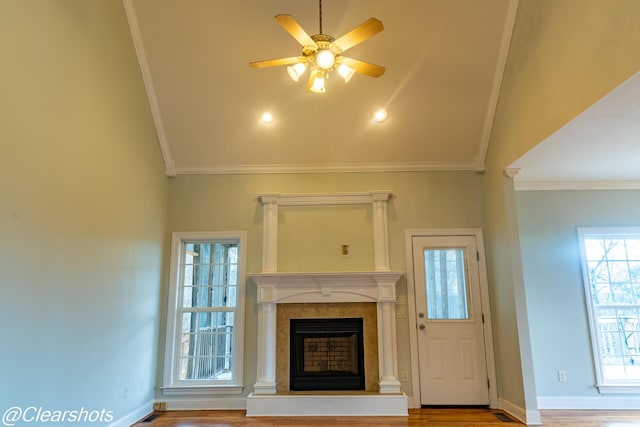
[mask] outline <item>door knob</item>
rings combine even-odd
[[[419,324],[419,326],[418,326],[420,330],[425,330],[426,327],[425,324]]]

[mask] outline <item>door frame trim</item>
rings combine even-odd
[[[421,405],[420,381],[418,355],[418,335],[415,293],[415,277],[413,257],[413,244],[412,239],[416,237],[459,236],[469,236],[475,238],[479,257],[478,263],[482,311],[486,320],[483,325],[485,353],[487,368],[487,374],[490,382],[489,393],[489,407],[494,408],[499,408],[496,374],[490,303],[484,246],[483,230],[479,228],[456,228],[454,229],[405,229],[405,254],[407,269],[406,279],[407,283],[407,302],[408,310],[411,371],[413,406],[418,409]]]

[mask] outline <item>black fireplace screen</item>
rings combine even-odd
[[[295,391],[312,390],[365,390],[363,331],[363,318],[340,318],[338,319],[290,319],[291,352],[290,361],[290,389]]]

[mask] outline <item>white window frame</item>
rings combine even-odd
[[[172,243],[168,302],[164,369],[163,394],[168,395],[193,394],[241,394],[243,390],[243,358],[245,287],[246,279],[246,231],[230,231],[228,232],[172,232]],[[227,240],[238,240],[238,254],[236,306],[234,320],[234,354],[232,362],[234,376],[233,380],[180,380],[178,367],[180,355],[178,320],[182,269],[180,260],[183,258],[184,244],[196,242],[218,242]]]
[[[600,351],[600,336],[598,330],[595,309],[590,281],[586,250],[584,240],[591,237],[602,238],[618,238],[640,237],[640,227],[578,227],[577,230],[579,241],[582,269],[583,283],[584,284],[591,337],[592,351],[595,365],[596,377],[596,387],[600,393],[640,393],[640,381],[630,380],[613,381],[605,379]]]

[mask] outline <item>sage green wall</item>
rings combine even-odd
[[[6,0],[0,1],[0,50],[2,54],[0,118],[0,312],[0,413],[13,405],[41,407],[47,410],[112,410],[114,421],[153,400],[154,394],[162,254],[166,219],[167,185],[160,152],[122,3],[114,0],[47,0],[43,1]]]
[[[500,368],[499,384],[501,397],[527,410],[536,410],[536,387],[533,373],[528,326],[526,319],[527,306],[521,270],[517,217],[511,180],[503,176],[504,169],[548,136],[613,89],[640,69],[640,27],[636,24],[640,11],[640,2],[633,0],[520,0],[489,144],[484,179],[484,211],[490,285],[492,289],[497,364]]]
[[[593,361],[577,233],[575,228],[585,226],[640,226],[640,191],[636,190],[620,191],[550,191],[518,192],[516,196],[527,299],[529,303],[529,316],[537,392],[539,396],[599,396],[596,388],[595,369]],[[557,370],[566,370],[567,382],[558,382]]]
[[[278,235],[278,271],[374,271],[374,251],[372,210],[372,205],[351,205],[349,206],[296,206],[279,208]],[[341,256],[342,245],[349,245],[349,256]]]
[[[255,195],[261,193],[318,193],[361,192],[375,190],[391,190],[393,195],[388,207],[390,266],[392,270],[405,270],[405,230],[413,228],[480,228],[482,223],[482,176],[471,172],[397,173],[310,174],[234,175],[182,175],[170,180],[168,231],[198,231],[247,230],[247,273],[261,272],[262,252],[262,207]],[[366,210],[347,210],[345,217],[340,215],[340,209],[313,208],[309,211],[313,225],[347,231],[352,225],[359,230],[350,233],[349,242],[356,251],[371,241],[370,236],[362,237],[358,220],[371,225]],[[255,381],[257,314],[255,285],[247,282],[245,353],[245,395],[250,392]],[[399,368],[410,372],[408,318],[397,318]],[[328,244],[313,265],[343,270],[342,260],[337,259],[333,244]],[[286,226],[284,233],[307,235],[313,238],[318,236],[308,230],[309,224],[301,212],[296,212],[297,218]],[[330,233],[328,238],[321,238],[330,243],[339,241],[339,234]],[[163,360],[165,336],[161,334],[160,364]],[[286,265],[294,265],[296,269],[305,263],[299,259],[299,263],[279,260]],[[406,281],[403,279],[397,292],[406,294]],[[411,395],[411,384],[403,383],[404,392]],[[158,383],[162,384],[162,371],[158,369]],[[165,291],[162,299],[165,306],[167,297]],[[320,220],[325,213],[327,222]],[[165,269],[165,286],[168,274]],[[165,266],[169,264],[167,255]],[[167,236],[166,246],[170,244]],[[361,261],[356,260],[358,268]]]
[[[517,234],[517,218],[513,196],[513,182],[498,171],[488,170],[484,176],[484,186],[485,234],[487,257],[487,266],[492,306],[492,319],[497,370],[498,391],[502,406],[513,412],[520,412],[519,416],[526,418],[526,411],[537,411],[531,358],[523,280],[521,270],[519,240]],[[533,419],[527,422],[537,422]]]

